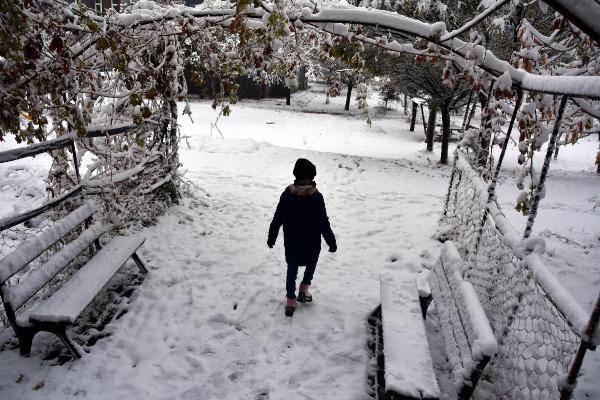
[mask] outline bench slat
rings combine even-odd
[[[88,202],[75,210],[35,238],[22,244],[5,257],[0,260],[0,284],[3,283],[54,244],[73,229],[95,213],[95,208],[92,202]]]
[[[55,276],[74,260],[80,254],[91,245],[98,238],[110,228],[98,222],[93,225],[82,233],[79,237],[66,245],[58,252],[53,255],[41,266],[33,271],[28,275],[17,285],[3,288],[3,293],[5,297],[5,301],[10,304],[13,310],[16,310],[24,304],[38,291],[43,287]]]
[[[430,285],[436,307],[448,357],[451,366],[459,399],[469,399],[485,367],[497,351],[497,342],[476,293],[471,284],[463,279],[460,271],[462,260],[458,251],[451,241],[446,241],[443,245],[439,260],[435,263],[429,278]]]
[[[381,301],[385,362],[385,379],[386,391],[392,391],[397,394],[417,399],[426,398],[436,399],[440,397],[440,390],[434,373],[428,341],[422,316],[418,293],[415,280],[415,275],[407,272],[395,272],[381,275]]]
[[[47,322],[61,324],[72,324],[85,308],[118,270],[144,242],[146,238],[139,236],[115,238],[98,252],[94,258],[78,271],[57,291],[51,296],[34,307],[29,313],[29,318],[32,323],[43,323]]]
[[[460,255],[453,242],[447,241],[442,250],[441,258],[443,262],[454,299],[458,306],[458,309],[463,326],[468,337],[472,355],[473,361],[479,361],[486,356],[491,358],[497,351],[497,343],[488,319],[475,291],[471,284],[463,279],[460,272],[460,268],[462,261]]]
[[[433,300],[437,312],[440,325],[440,329],[443,337],[449,363],[453,371],[462,371],[471,366],[472,362],[469,342],[463,326],[453,293],[444,269],[445,267],[443,255],[444,250],[442,250],[442,254],[434,265],[433,270],[429,277],[429,281],[432,292]]]

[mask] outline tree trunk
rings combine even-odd
[[[410,124],[409,131],[414,132],[416,120],[418,105],[417,103],[413,102],[412,103],[412,111],[411,120]]]
[[[600,174],[600,132],[598,133],[599,145],[599,149],[596,157],[597,169],[597,174]]]
[[[423,102],[422,104],[421,102],[420,107],[422,118],[424,133],[425,135],[427,132],[427,125],[425,121],[423,106]]]
[[[404,94],[404,101],[403,114],[406,115],[407,115],[407,96],[408,95]]]
[[[347,93],[345,105],[344,109],[345,111],[349,111],[350,102],[351,98],[351,94],[353,86],[353,85],[350,81],[347,86]]]
[[[448,150],[450,135],[450,117],[449,108],[448,104],[442,104],[441,108],[442,120],[442,140],[441,157],[440,162],[444,164],[448,164]]]
[[[435,125],[437,114],[437,105],[429,105],[429,115],[426,133],[427,151],[433,151],[434,145]]]
[[[288,88],[287,87],[286,94],[286,105],[290,105],[291,103],[291,90]]]

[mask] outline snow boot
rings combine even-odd
[[[289,317],[292,317],[296,308],[297,302],[296,304],[296,299],[289,299],[288,297],[287,302],[285,309],[285,315]]]
[[[313,301],[312,296],[308,291],[308,290],[310,286],[306,284],[302,283],[301,283],[299,288],[299,292],[298,296],[297,301],[301,303],[309,303]]]

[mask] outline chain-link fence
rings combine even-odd
[[[487,204],[487,186],[470,165],[468,155],[459,149],[457,156],[442,221],[442,236],[455,242],[464,260],[463,275],[474,287],[485,310],[499,345],[498,353],[487,366],[475,393],[475,399],[559,399],[559,384],[566,375],[581,342],[580,332],[566,319],[567,311],[558,308],[552,297],[537,280],[527,261],[526,254],[521,237],[508,222],[494,202]]]

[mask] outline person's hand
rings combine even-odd
[[[274,244],[275,243],[273,243],[269,241],[268,240],[267,245],[271,250],[273,248]]]
[[[338,245],[334,244],[330,246],[329,247],[329,252],[334,253],[337,251],[337,246]]]

